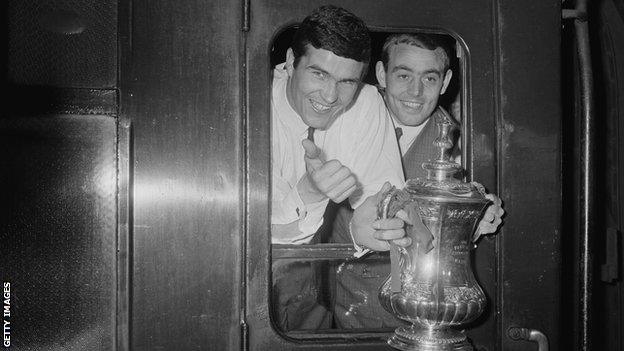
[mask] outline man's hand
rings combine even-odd
[[[351,231],[356,244],[360,245],[375,251],[386,251],[390,249],[389,240],[397,245],[405,247],[411,245],[411,239],[405,235],[404,224],[406,223],[400,218],[377,219],[377,205],[382,199],[384,193],[390,189],[391,185],[386,182],[378,193],[369,197],[355,210],[351,223]]]
[[[487,209],[483,217],[478,226],[473,238],[473,242],[476,242],[479,238],[482,235],[495,233],[502,222],[502,217],[505,212],[502,208],[502,203],[501,199],[497,196],[493,194],[488,194],[484,196],[493,202]]]
[[[348,168],[344,166],[337,160],[323,161],[321,157],[321,150],[310,140],[305,139],[301,142],[305,150],[305,159],[307,174],[302,177],[297,185],[298,191],[304,203],[313,203],[321,201],[328,198],[337,203],[344,201],[357,189],[355,177]]]

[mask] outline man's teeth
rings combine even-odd
[[[404,101],[401,102],[406,106],[410,108],[414,108],[414,109],[422,107],[422,104],[420,103]]]
[[[332,107],[324,105],[314,101],[310,100],[312,107],[318,112],[325,112],[327,111]]]

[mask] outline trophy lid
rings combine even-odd
[[[404,189],[411,194],[422,196],[430,196],[448,198],[448,200],[473,202],[488,201],[484,196],[486,191],[481,184],[475,182],[469,183],[461,181],[457,178],[463,169],[460,165],[450,160],[448,150],[452,148],[453,144],[449,134],[454,124],[450,116],[446,113],[435,114],[435,121],[438,128],[438,137],[433,141],[438,150],[438,154],[437,159],[422,164],[422,166],[427,172],[427,178],[424,180],[418,179],[411,179],[407,181]]]

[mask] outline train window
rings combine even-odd
[[[274,326],[289,337],[316,339],[320,337],[354,337],[388,332],[405,323],[383,309],[378,300],[378,289],[389,276],[389,255],[385,252],[372,252],[355,259],[355,251],[349,232],[349,221],[353,213],[348,200],[339,203],[329,202],[324,211],[322,224],[313,235],[302,237],[298,223],[272,225],[272,234],[270,312]],[[392,112],[390,99],[395,98],[401,103],[401,96],[415,97],[413,102],[409,101],[398,107],[406,109],[408,114],[419,108],[425,119],[419,130],[406,128],[417,135],[425,135],[425,131],[435,127],[427,126],[428,118],[441,108],[449,113],[460,124],[466,109],[461,103],[466,78],[463,72],[465,52],[451,34],[425,29],[399,32],[372,30],[372,57],[362,84],[370,85],[367,90],[386,97],[386,107]],[[271,44],[271,66],[273,70],[272,114],[276,110],[275,104],[290,102],[287,84],[297,84],[290,81],[288,69],[284,68],[296,27],[289,27],[277,34]],[[279,149],[288,147],[285,142],[277,147],[275,138],[282,138],[284,131],[274,124],[283,122],[272,117],[273,205],[272,221],[276,214],[275,195],[281,191],[275,183],[280,171],[275,166],[276,162],[289,162]],[[394,52],[382,63],[384,70],[390,66],[394,75],[392,83],[380,81],[378,62],[383,60],[384,42],[390,53],[394,46],[405,48],[408,61],[392,66]],[[324,77],[328,73],[316,66],[313,79],[337,79]],[[313,92],[307,96],[316,112],[325,107],[314,101],[315,96]],[[398,143],[401,150],[411,148],[420,137],[412,136],[411,142],[406,144]],[[301,131],[300,140],[307,138],[303,132],[307,129],[305,121],[296,120]],[[276,100],[276,87],[283,84],[282,102]],[[387,117],[396,127],[398,118],[389,113]],[[441,64],[437,71],[425,66],[432,64]],[[414,178],[419,175],[410,174],[405,165],[406,178]],[[274,75],[281,75],[288,83],[278,81]],[[429,100],[434,105],[424,116]],[[306,135],[314,141],[315,130]],[[423,98],[432,91],[435,96]],[[431,89],[439,81],[440,86]]]

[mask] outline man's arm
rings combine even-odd
[[[349,165],[353,170],[361,187],[357,196],[353,196],[350,201],[355,210],[350,225],[351,235],[357,250],[359,246],[378,251],[384,251],[389,249],[389,240],[400,246],[408,246],[411,239],[405,236],[404,223],[400,218],[377,220],[377,205],[382,195],[392,184],[399,187],[403,186],[404,180],[400,153],[393,125],[382,98],[374,88],[368,87],[368,91],[364,91],[366,104],[360,105],[360,110],[354,110],[355,115],[351,121],[345,120],[344,124],[351,122],[352,126],[342,126],[347,130],[353,131],[357,134],[353,138],[353,150]]]
[[[306,165],[306,171],[293,188],[288,182],[278,176],[278,170],[274,169],[273,175],[272,214],[272,242],[277,243],[305,243],[309,241],[324,221],[322,217],[329,199],[337,202],[341,202],[353,193],[356,189],[355,177],[349,169],[336,160],[324,161],[321,156],[321,151],[311,140],[302,140],[302,146],[305,150],[304,160]],[[274,159],[274,166],[279,164],[278,160]]]
[[[475,242],[479,239],[481,235],[485,235],[495,233],[498,229],[502,222],[502,217],[505,212],[502,207],[502,203],[501,199],[497,196],[493,194],[486,194],[485,197],[493,202],[487,209],[476,230],[473,238],[473,242]]]

